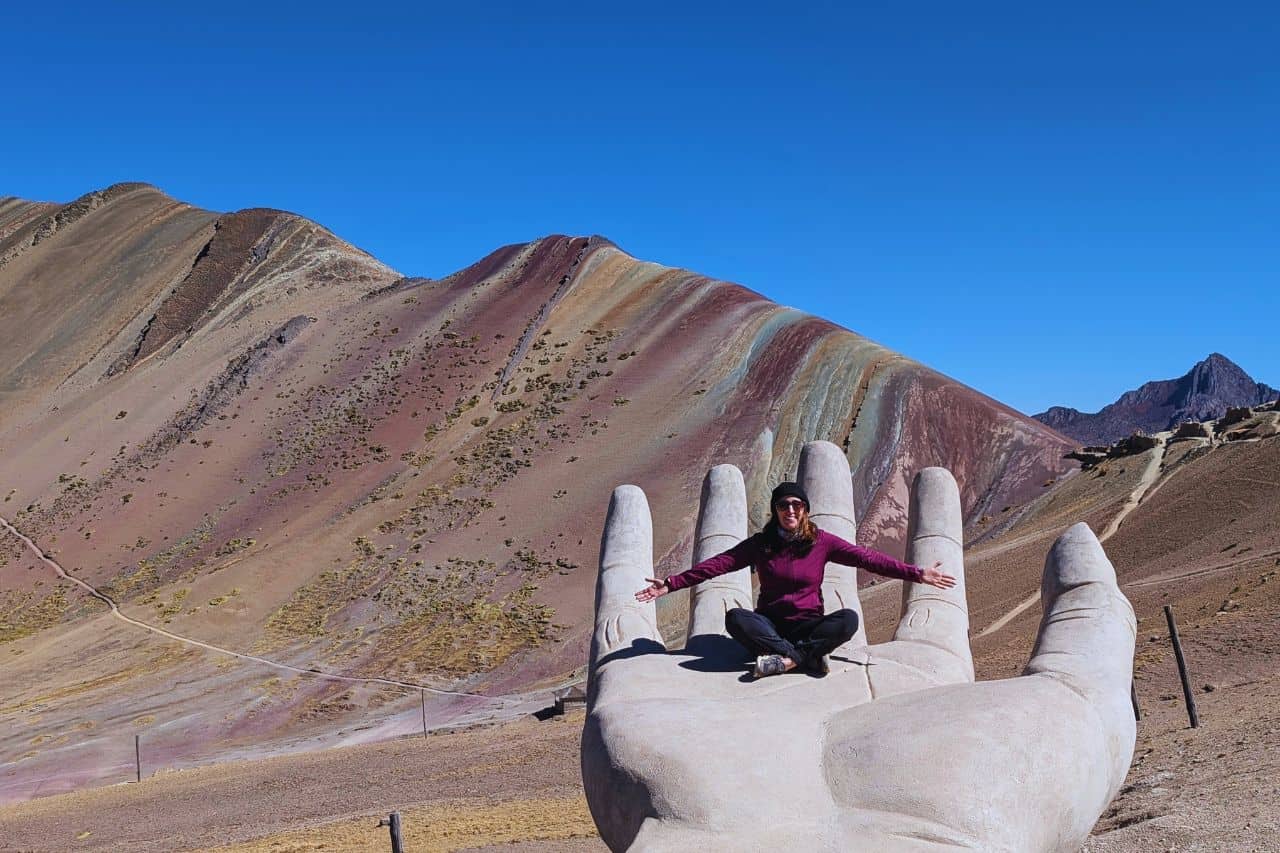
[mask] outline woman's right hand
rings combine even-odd
[[[666,581],[653,578],[646,578],[650,585],[639,591],[635,595],[636,600],[643,603],[653,600],[666,594],[670,591]]]
[[[955,577],[941,570],[942,560],[937,560],[934,565],[923,570],[921,582],[936,587],[943,589],[950,589],[956,586],[957,581]]]

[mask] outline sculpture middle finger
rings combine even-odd
[[[856,524],[851,475],[847,458],[836,445],[824,440],[805,443],[800,458],[798,478],[810,500],[810,517],[818,527],[852,543],[856,543]],[[853,610],[858,616],[859,631],[840,649],[851,650],[866,646],[866,634],[857,583],[857,569],[829,563],[825,569],[825,578],[822,588],[825,609],[828,613],[843,609]]]

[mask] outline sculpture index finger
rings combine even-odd
[[[734,465],[722,464],[709,470],[703,482],[692,560],[694,564],[732,548],[746,538],[748,525],[746,491],[742,472]],[[688,634],[689,639],[702,636],[726,636],[725,615],[731,608],[752,608],[751,576],[747,569],[739,569],[692,587]]]
[[[1131,690],[1137,621],[1131,604],[1118,588],[1115,570],[1094,533],[1084,521],[1069,528],[1054,543],[1047,558],[1042,583],[1043,616],[1036,642],[1023,676],[1052,678],[1083,698],[1091,706],[1100,724],[1106,748],[1103,758],[1109,784],[1107,798],[1113,797],[1123,782],[1131,761],[1136,737],[1136,726],[1131,704]]]
[[[800,457],[798,479],[810,502],[810,517],[818,527],[852,543],[856,543],[856,523],[851,475],[848,461],[843,452],[831,442],[815,441],[804,444]],[[843,609],[853,610],[858,616],[858,631],[845,647],[858,648],[866,645],[866,634],[857,584],[857,569],[830,563],[826,566],[822,590],[825,609],[828,613]]]
[[[956,583],[948,589],[919,583],[904,583],[903,588],[902,614],[894,639],[927,644],[944,652],[952,661],[937,672],[942,681],[973,681],[974,673],[969,640],[969,627],[963,558],[963,522],[958,485],[949,471],[940,467],[930,467],[919,472],[913,482],[909,508],[907,561],[924,568],[941,562],[940,570],[954,577]]]
[[[589,682],[594,686],[598,668],[612,656],[634,649],[641,651],[662,650],[662,642],[656,621],[656,610],[653,601],[639,602],[635,594],[653,574],[652,541],[652,524],[649,507],[643,491],[635,485],[620,485],[612,494],[601,542],[600,564],[595,597],[595,624],[589,660]]]

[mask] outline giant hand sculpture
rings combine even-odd
[[[1129,696],[1135,633],[1134,612],[1117,587],[1113,568],[1088,526],[1078,523],[1057,540],[1047,557],[1042,584],[1044,615],[1030,660],[1021,678],[973,683],[963,571],[961,509],[956,482],[945,469],[929,468],[917,475],[911,494],[907,560],[921,566],[939,560],[960,582],[950,591],[904,583],[902,617],[892,642],[867,647],[862,630],[832,655],[832,672],[826,679],[795,673],[753,682],[744,679],[746,652],[722,634],[725,610],[751,603],[746,569],[696,588],[690,616],[690,640],[685,654],[665,652],[652,605],[634,598],[652,572],[652,529],[646,498],[637,486],[619,486],[613,494],[603,535],[581,769],[589,805],[601,836],[611,849],[640,851],[981,850],[1028,851],[1077,850],[1124,779],[1134,749],[1135,727]],[[818,441],[805,446],[799,470],[817,524],[851,541],[854,527],[849,465],[838,447]],[[707,474],[700,509],[695,560],[725,549],[746,536],[746,500],[741,473],[723,464]],[[855,571],[828,565],[824,599],[827,610],[858,606]]]

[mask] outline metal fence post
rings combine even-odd
[[[140,747],[140,735],[135,733],[135,752],[136,774],[136,781],[140,783],[141,779]]]

